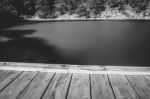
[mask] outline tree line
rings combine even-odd
[[[79,16],[77,17],[87,17],[85,18],[95,17],[102,14],[102,12],[107,11],[117,11],[127,16],[131,16],[132,12],[134,14],[140,14],[143,16],[150,16],[150,0],[0,0],[0,16],[2,17],[9,16],[13,16],[17,17],[24,16],[30,17],[34,15],[37,15],[42,18],[56,18],[59,16],[66,14],[71,15],[75,14]]]

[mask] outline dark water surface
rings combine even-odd
[[[150,65],[150,22],[142,21],[84,21],[84,22],[81,21],[77,22],[48,22],[29,24],[31,23],[18,26],[14,26],[6,29],[0,30],[0,61],[30,62],[45,63],[71,64],[75,64],[110,65],[136,65],[143,66]]]

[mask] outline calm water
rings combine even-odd
[[[77,64],[110,65],[139,65],[141,66],[150,65],[150,22],[140,21],[89,21],[83,22],[51,22],[37,23],[31,24],[31,23],[0,30],[0,61],[6,61],[29,62],[48,63],[73,64]]]

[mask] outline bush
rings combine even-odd
[[[76,11],[79,16],[80,17],[84,17],[89,18],[90,16],[90,10],[88,9],[86,4],[84,3],[82,4],[81,4],[78,6]]]

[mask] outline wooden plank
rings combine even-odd
[[[92,99],[114,99],[114,95],[112,91],[111,87],[109,83],[109,81],[107,77],[107,75],[99,75],[95,74],[97,75],[93,74],[95,75],[91,75],[91,83],[92,95]]]
[[[132,88],[130,84],[126,78],[125,76],[115,75],[109,75],[110,81],[116,97],[116,99],[140,99],[138,97]]]
[[[136,66],[132,67],[134,66],[105,66],[106,71],[109,71],[111,73],[109,74],[114,74],[127,75],[150,75],[150,67]]]
[[[150,76],[144,76],[147,81],[148,81],[150,87]]]
[[[52,78],[54,74],[55,73],[43,73],[41,72],[37,74],[37,75],[33,80],[23,91],[17,98],[18,99],[40,99],[42,95],[48,84]]]
[[[106,71],[107,70],[118,71],[150,71],[150,67],[136,66],[132,67],[134,66],[105,66]]]
[[[64,68],[68,66],[64,64],[51,64],[37,63],[26,63],[12,62],[0,62],[0,66],[7,66],[5,67],[9,66],[14,67],[14,66],[17,67],[28,67],[28,68],[32,67],[36,68],[37,67],[50,68],[59,68],[63,67]]]
[[[66,99],[66,97],[69,85],[71,79],[71,75],[73,74],[56,74],[56,75],[53,79],[45,93],[43,97],[41,98],[44,99]]]
[[[18,63],[14,62],[0,62],[0,66],[3,67],[3,66],[8,67],[15,67],[13,66],[18,67],[24,67],[31,68],[29,67],[37,68],[41,68],[39,67],[46,68],[51,68],[64,69],[73,68],[77,68],[82,70],[83,69],[87,69],[87,70],[91,69],[96,70],[103,70],[104,68],[104,66],[92,65],[93,66],[89,65],[73,65],[59,64],[49,64],[35,63],[20,63],[16,62]]]
[[[150,83],[143,77],[145,76],[127,76],[127,78],[131,84],[133,88],[134,88],[136,92],[139,96],[141,99],[150,99],[150,89],[149,85]]]
[[[4,70],[6,71],[3,70],[0,70],[0,76],[6,73],[7,72],[9,71]]]
[[[45,72],[49,72],[54,73],[52,72],[63,73],[68,73],[68,68],[64,67],[65,68],[60,68],[58,67],[57,69],[57,65],[53,65],[53,67],[45,67],[41,66],[43,65],[39,66],[34,65],[36,66],[32,66],[32,63],[30,67],[29,65],[30,64],[26,65],[22,65],[24,66],[19,65],[21,66],[15,65],[17,66],[13,65],[0,65],[0,70],[9,70],[13,71],[11,70],[16,71],[34,71]]]
[[[33,78],[37,73],[35,72],[26,72],[22,73],[20,76],[16,77],[18,78],[16,79],[7,87],[1,92],[0,93],[0,99],[16,99],[17,97],[20,93],[28,84]]]
[[[10,71],[8,72],[7,72],[4,74],[0,76],[0,91],[2,91],[5,87],[6,86],[15,79],[18,75],[22,73],[23,72],[15,71]]]
[[[65,73],[73,73],[90,74],[107,74],[128,75],[150,75],[150,67],[137,67],[133,66],[135,67],[129,66],[105,66],[89,65],[73,65],[57,64],[46,64],[30,63],[23,63],[7,62],[0,62],[0,70],[8,70],[25,71],[33,71],[48,72]]]
[[[85,74],[73,74],[73,75],[69,91],[67,99],[90,99],[91,95],[90,97],[90,84],[89,75]]]

